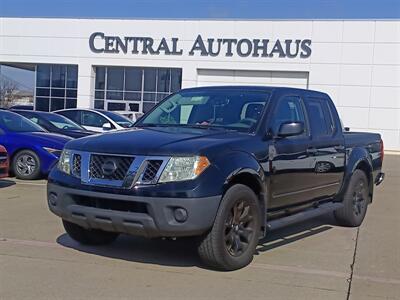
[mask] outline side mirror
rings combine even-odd
[[[280,125],[278,133],[278,137],[286,137],[300,135],[304,133],[304,123],[302,122],[285,122]]]
[[[104,123],[102,127],[103,131],[108,131],[112,129],[112,127],[110,123]]]

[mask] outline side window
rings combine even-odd
[[[39,124],[39,119],[35,117],[29,116],[26,117],[31,120],[33,122],[37,124]]]
[[[285,122],[305,122],[305,118],[303,108],[301,101],[299,97],[291,96],[287,96],[280,99],[274,113],[273,117],[274,119],[272,129],[274,133],[277,133],[281,124]]]
[[[328,104],[324,99],[309,98],[307,102],[307,106],[310,123],[311,128],[311,132],[314,137],[331,135],[334,128],[332,118]]]
[[[66,111],[62,111],[60,114],[77,123],[78,124],[82,124],[81,119],[81,115],[80,111],[72,110],[68,110]]]
[[[109,123],[109,121],[104,117],[100,115],[93,112],[87,111],[83,111],[82,114],[82,125],[87,126],[98,127],[102,127],[105,123]]]

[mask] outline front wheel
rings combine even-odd
[[[351,178],[343,199],[343,207],[339,209],[334,212],[335,218],[339,225],[351,227],[356,227],[361,225],[365,217],[367,211],[367,207],[369,202],[369,191],[368,180],[365,173],[361,170],[355,170]]]
[[[89,245],[100,245],[109,244],[113,242],[117,238],[119,234],[118,233],[110,232],[94,229],[86,229],[78,225],[65,220],[63,220],[63,225],[66,231],[71,238],[78,242],[82,244]]]
[[[200,257],[205,264],[214,268],[227,271],[239,269],[249,264],[252,260],[258,241],[260,229],[260,215],[258,199],[255,193],[247,186],[241,184],[237,184],[228,189],[223,198],[211,231],[204,236],[198,248],[198,252]]]
[[[38,179],[41,175],[40,171],[41,165],[40,160],[36,153],[30,150],[24,150],[17,153],[14,158],[12,164],[12,168],[13,172],[17,178],[24,180],[29,180]]]

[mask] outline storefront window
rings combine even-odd
[[[158,102],[165,98],[165,97],[181,88],[182,74],[182,70],[174,68],[159,68],[137,67],[103,67],[99,66],[94,68],[96,73],[95,86],[95,93],[94,108],[118,111],[147,112],[150,109]]]
[[[41,111],[52,111],[67,108],[75,108],[77,105],[77,93],[78,67],[75,65],[61,65],[39,64],[36,69],[36,86],[35,109]]]

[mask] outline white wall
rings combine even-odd
[[[183,87],[198,86],[198,69],[209,70],[239,70],[287,73],[291,71],[301,72],[308,75],[308,88],[327,92],[335,102],[345,125],[355,130],[362,130],[382,133],[386,149],[400,150],[400,21],[379,20],[363,21],[216,21],[180,20],[121,20],[0,18],[0,62],[53,63],[78,64],[79,68],[78,97],[78,105],[84,107],[91,106],[94,90],[94,80],[93,65],[183,67]],[[213,57],[189,56],[188,52],[198,34],[206,38],[267,38],[273,41],[277,39],[312,39],[312,55],[305,59],[297,58],[223,57]],[[152,56],[125,54],[97,54],[90,51],[88,41],[90,34],[99,31],[109,35],[128,36],[148,36],[156,39],[178,37],[184,49],[183,56]]]

